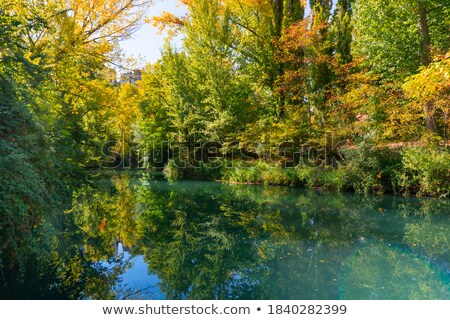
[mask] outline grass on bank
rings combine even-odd
[[[450,153],[447,149],[432,147],[407,147],[401,150],[379,149],[364,145],[358,148],[344,151],[344,162],[336,166],[321,166],[313,167],[300,164],[295,167],[286,168],[280,164],[261,161],[251,162],[218,160],[212,164],[202,164],[197,168],[179,168],[173,160],[169,161],[164,170],[166,178],[170,181],[182,179],[213,180],[220,180],[232,183],[238,183],[305,187],[339,191],[352,191],[364,194],[381,194],[388,193],[445,198],[450,197]]]

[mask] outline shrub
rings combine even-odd
[[[183,174],[183,173],[181,169],[176,162],[172,159],[170,159],[164,168],[163,172],[165,177],[169,182],[173,182],[178,180],[182,178]]]
[[[450,152],[441,148],[425,147],[412,147],[403,149],[402,156],[402,170],[397,173],[397,183],[403,192],[409,194],[415,194],[419,196],[425,196],[448,197],[450,194]]]
[[[352,189],[358,193],[384,193],[388,191],[396,191],[395,177],[397,172],[401,166],[401,157],[399,153],[388,148],[380,149],[364,142],[356,149],[346,150],[345,153],[346,164],[345,169],[346,180],[345,184],[347,188]]]
[[[302,184],[311,188],[322,188],[324,189],[342,191],[345,187],[345,179],[346,173],[344,169],[340,168],[334,168],[329,166],[323,167],[309,167],[303,166],[297,168],[298,172],[298,176],[299,180]]]
[[[321,175],[320,176],[320,183],[323,188],[331,190],[335,190],[340,191],[345,189],[346,182],[345,177],[346,179],[346,172],[344,169],[340,168],[327,167],[327,170],[323,170]]]
[[[285,168],[277,164],[269,164],[262,161],[255,162],[257,163],[238,162],[234,162],[231,166],[224,168],[222,178],[231,182],[248,183],[254,183],[268,185],[276,185],[297,186],[299,181],[295,168]]]

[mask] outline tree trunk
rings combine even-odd
[[[425,5],[422,1],[419,1],[418,13],[419,17],[419,22],[418,27],[419,29],[419,33],[421,37],[421,50],[422,66],[428,66],[431,62],[431,38],[428,24],[427,9]]]
[[[423,66],[428,66],[431,62],[431,38],[428,24],[427,9],[424,2],[421,0],[419,0],[418,5],[418,19],[419,17],[418,26],[419,32],[421,39],[421,61]],[[435,115],[435,106],[432,104],[427,104],[423,106],[425,118],[425,122],[426,128],[428,132],[435,132],[437,131]]]
[[[283,0],[273,0],[272,3],[273,12],[274,16],[274,35],[277,39],[278,38],[280,37],[282,32],[283,18],[284,5]]]
[[[273,35],[276,40],[280,39],[282,34],[283,27],[284,9],[284,0],[272,0],[272,7],[274,18],[274,26]],[[279,121],[283,119],[285,115],[285,94],[282,92],[279,97],[277,115]],[[275,68],[274,77],[272,85],[273,86],[278,78],[282,77],[284,73],[284,64],[281,62],[277,62],[274,67]]]
[[[423,106],[423,108],[425,116],[425,120],[426,128],[428,132],[437,132],[436,118],[435,115],[435,107],[433,103],[428,103]]]

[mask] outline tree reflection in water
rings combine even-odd
[[[65,214],[50,255],[42,259],[36,258],[40,267],[27,273],[27,278],[14,292],[4,293],[5,297],[89,299],[358,299],[450,299],[449,264],[450,217],[447,211],[448,202],[431,199],[419,199],[388,197],[361,197],[356,195],[315,192],[291,188],[252,186],[232,186],[218,183],[186,181],[170,184],[164,181],[134,178],[124,173],[95,180],[74,192],[72,209]]]

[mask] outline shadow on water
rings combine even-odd
[[[432,199],[419,199],[387,196],[373,197],[309,191],[293,188],[250,186],[233,186],[212,182],[185,181],[174,183],[121,174],[97,179],[74,191],[72,207],[57,224],[51,253],[36,257],[34,266],[27,270],[25,278],[20,284],[6,275],[9,290],[2,289],[1,298],[58,299],[450,299],[450,255],[449,251],[450,229],[449,202]]]

